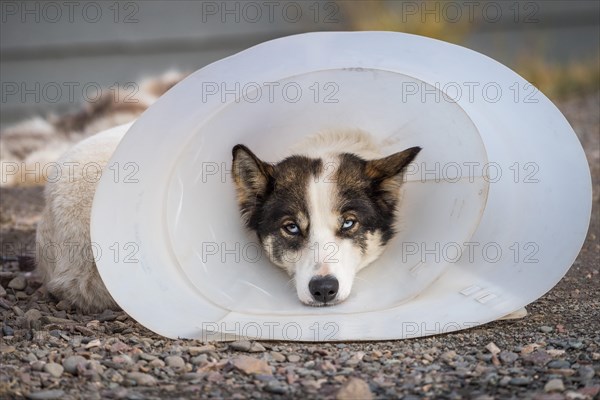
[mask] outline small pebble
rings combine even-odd
[[[16,290],[22,290],[26,288],[27,284],[27,282],[24,276],[19,275],[11,280],[8,284],[8,288],[10,288]]]
[[[264,352],[266,349],[260,343],[247,341],[248,340],[241,340],[243,341],[238,341],[230,343],[229,347],[234,350],[246,352]]]
[[[183,358],[179,356],[169,356],[165,358],[165,361],[166,365],[174,369],[183,369],[185,366],[185,362]]]
[[[126,375],[126,379],[133,380],[137,385],[142,386],[154,386],[157,384],[156,379],[152,376],[148,374],[139,372],[131,372]]]
[[[271,393],[280,394],[284,394],[288,391],[285,385],[275,379],[271,379],[273,380],[268,381],[266,385],[265,386],[265,390]]]
[[[274,351],[270,353],[270,354],[273,360],[277,362],[284,362],[286,359],[286,357],[280,353]]]
[[[36,321],[42,318],[42,313],[34,308],[32,308],[25,313],[25,319],[26,317],[28,321]]]
[[[552,327],[548,326],[541,326],[540,329],[541,332],[545,333],[549,333],[553,332],[554,329]]]
[[[45,400],[62,399],[66,393],[62,390],[45,390],[47,391],[42,391],[31,393],[27,395],[26,396],[27,399],[34,400]]]
[[[545,392],[561,392],[565,390],[564,384],[562,380],[560,379],[551,379],[545,384],[544,389]]]
[[[87,343],[84,347],[86,349],[88,349],[101,346],[101,343],[99,339],[94,339]]]
[[[39,361],[35,361],[30,364],[33,371],[43,371],[44,367],[46,363],[38,360]]]
[[[350,378],[347,383],[344,384],[336,394],[336,400],[354,400],[358,399],[365,400],[369,400],[373,399],[373,395],[370,389],[368,384],[363,380],[358,378]]]
[[[299,356],[295,354],[291,354],[287,356],[288,361],[294,363],[300,361],[300,356]]]
[[[157,358],[149,362],[149,365],[152,367],[157,368],[161,368],[165,366],[165,362],[162,360]]]
[[[493,355],[496,355],[501,352],[501,351],[495,343],[491,342],[489,344],[484,347]]]
[[[519,357],[519,355],[513,352],[506,351],[502,351],[499,355],[501,361],[506,364],[511,364],[515,362]]]
[[[65,300],[60,300],[56,305],[56,309],[62,311],[69,311],[71,308],[71,303]]]
[[[51,362],[44,365],[43,370],[53,376],[57,378],[61,376],[64,370],[63,366],[59,364]]]
[[[193,356],[195,356],[206,353],[212,352],[216,350],[215,346],[211,345],[206,345],[204,346],[193,346],[188,348],[188,353]]]
[[[552,360],[554,361],[550,361],[547,365],[548,368],[553,369],[569,369],[571,365],[569,361],[563,360]]]
[[[14,335],[14,331],[13,328],[7,325],[4,325],[2,329],[3,335],[4,336],[12,336]]]
[[[525,386],[530,384],[531,382],[531,378],[521,377],[518,377],[510,379],[509,383],[510,385],[519,386]]]
[[[87,364],[88,360],[81,356],[71,356],[62,361],[62,365],[65,371],[71,374],[76,375],[78,372],[78,365],[82,365],[84,366]]]
[[[247,374],[262,375],[272,375],[272,371],[271,368],[266,361],[247,356],[241,356],[231,360],[231,364],[237,369],[242,372]]]
[[[593,368],[589,366],[581,366],[577,371],[579,375],[583,381],[591,380],[594,376],[595,372]]]
[[[455,359],[457,355],[455,351],[451,350],[441,354],[440,358],[445,361],[448,362],[450,362]]]

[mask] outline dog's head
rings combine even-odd
[[[298,297],[303,303],[315,306],[332,305],[344,301],[350,294],[355,274],[378,257],[394,234],[395,212],[399,201],[400,187],[406,167],[422,149],[417,146],[377,160],[365,160],[353,154],[345,153],[336,154],[326,159],[294,155],[276,164],[263,162],[244,145],[236,145],[233,149],[233,175],[237,192],[237,197],[243,221],[248,228],[255,231],[270,261],[284,269],[294,278]]]

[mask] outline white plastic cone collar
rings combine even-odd
[[[585,155],[571,127],[552,103],[517,74],[492,59],[462,47],[414,35],[385,32],[337,33],[307,33],[270,41],[200,69],[160,98],[129,130],[110,161],[113,166],[129,167],[117,180],[114,174],[104,174],[99,184],[92,209],[92,240],[103,253],[97,260],[98,269],[113,297],[128,314],[153,331],[169,337],[227,340],[243,336],[279,340],[364,340],[408,338],[458,330],[495,320],[530,303],[552,288],[565,274],[577,256],[586,235],[591,209],[591,181]],[[326,128],[360,128],[381,139],[392,139],[387,154],[417,145],[424,149],[407,174],[401,210],[401,230],[380,259],[359,273],[349,300],[334,307],[316,308],[301,305],[288,276],[267,261],[254,236],[245,231],[239,218],[230,171],[232,146],[244,142],[263,160],[278,161],[291,145],[306,135]]]

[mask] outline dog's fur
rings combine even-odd
[[[111,129],[84,140],[68,151],[56,163],[57,167],[55,171],[58,175],[51,176],[45,188],[46,204],[36,231],[36,262],[38,270],[42,277],[48,292],[59,298],[65,299],[84,312],[100,312],[106,309],[114,309],[118,308],[99,276],[94,260],[94,255],[90,237],[90,217],[92,204],[100,172],[98,167],[104,168],[124,134],[122,130]]]
[[[395,232],[396,211],[400,200],[400,188],[406,167],[422,149],[414,147],[383,158],[379,146],[369,134],[359,131],[320,132],[310,137],[293,149],[293,154],[277,164],[264,163],[246,147],[240,144],[233,149],[233,172],[242,218],[248,228],[255,231],[271,261],[284,269],[294,278],[298,297],[304,304],[316,306],[336,304],[346,299],[350,294],[355,274],[378,258]]]

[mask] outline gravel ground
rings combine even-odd
[[[545,296],[528,306],[529,316],[521,320],[496,322],[461,332],[411,340],[361,343],[315,344],[279,342],[208,343],[165,339],[145,329],[122,312],[107,312],[96,315],[82,315],[45,296],[26,258],[14,259],[15,255],[29,254],[33,248],[35,224],[43,205],[42,189],[38,187],[1,189],[0,216],[0,236],[3,259],[0,269],[0,315],[2,320],[0,398],[59,399],[137,399],[205,397],[234,399],[251,398],[432,398],[478,398],[590,399],[600,397],[600,225],[599,200],[600,176],[599,93],[558,104],[580,136],[592,169],[594,188],[594,213],[584,248],[565,278]]]

